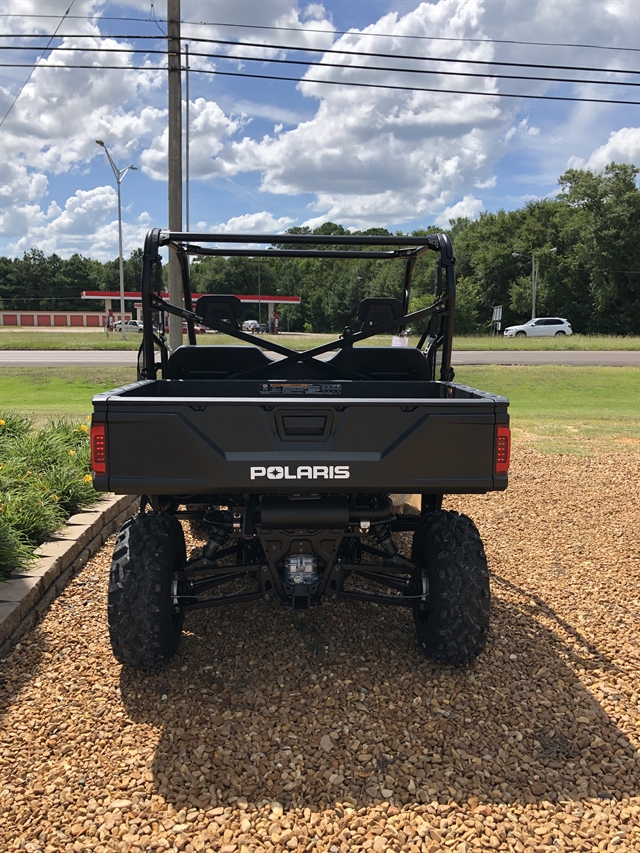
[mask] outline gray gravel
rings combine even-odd
[[[589,458],[547,456],[516,449],[511,487],[503,494],[449,498],[446,506],[470,513],[483,533],[493,577],[493,625],[487,649],[472,667],[447,671],[419,657],[410,613],[361,604],[330,604],[304,615],[263,603],[189,614],[179,655],[172,666],[155,676],[123,671],[111,655],[106,632],[105,601],[111,542],[53,605],[47,617],[0,666],[2,729],[0,748],[0,850],[130,853],[139,849],[221,853],[264,851],[471,851],[640,850],[640,582],[638,452]]]

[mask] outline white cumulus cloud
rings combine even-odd
[[[285,216],[277,218],[267,211],[233,217],[226,222],[211,226],[208,230],[212,233],[226,234],[231,233],[253,233],[276,234],[281,233],[293,225],[295,220]]]
[[[477,218],[484,209],[483,202],[470,194],[464,196],[462,200],[453,205],[447,207],[435,217],[435,224],[447,229],[452,220],[459,218],[464,218],[473,219]]]
[[[385,222],[401,222],[436,211],[442,193],[452,194],[485,173],[504,129],[505,118],[494,81],[487,78],[464,78],[456,84],[492,97],[477,97],[472,94],[453,97],[443,92],[451,83],[438,73],[450,67],[449,59],[492,59],[493,49],[489,43],[449,42],[437,49],[447,55],[430,68],[436,73],[425,77],[417,71],[425,65],[417,60],[401,61],[412,73],[390,71],[375,78],[387,84],[436,88],[434,93],[326,86],[312,80],[359,82],[375,79],[354,66],[381,64],[379,59],[346,54],[324,54],[323,66],[309,69],[299,87],[306,96],[320,99],[315,117],[292,128],[256,139],[247,134],[241,140],[231,139],[210,159],[209,175],[233,176],[253,171],[261,174],[260,190],[278,195],[315,194],[311,208],[323,217],[361,228]],[[407,34],[428,35],[436,31],[464,37],[482,35],[482,6],[469,0],[441,0],[436,4],[423,3],[404,16],[392,13],[359,32],[353,31],[334,42],[333,50],[406,53],[408,43],[396,37]],[[328,65],[338,60],[345,66],[339,70]],[[201,145],[211,151],[211,144],[203,139]],[[389,32],[385,39],[372,33]]]
[[[310,226],[330,218],[348,227],[398,226],[405,222],[444,223],[457,216],[477,216],[483,209],[482,193],[496,188],[521,203],[525,193],[545,195],[567,164],[600,169],[611,160],[640,163],[636,115],[628,107],[586,104],[556,105],[501,97],[501,93],[601,97],[603,87],[487,77],[487,70],[516,74],[513,68],[484,65],[493,61],[572,65],[599,64],[602,76],[612,83],[624,78],[609,72],[623,62],[615,51],[590,52],[580,47],[547,47],[532,42],[568,42],[626,47],[630,33],[639,31],[638,0],[564,2],[559,16],[557,0],[440,0],[386,5],[393,10],[373,20],[381,4],[360,4],[349,20],[360,25],[339,36],[330,10],[323,3],[294,0],[185,0],[182,7],[184,41],[197,37],[228,40],[237,44],[192,44],[191,68],[209,71],[230,69],[269,74],[266,58],[300,58],[293,48],[304,48],[321,65],[302,67],[296,93],[291,84],[238,81],[209,74],[191,74],[191,219],[208,223],[226,219],[215,229],[279,231],[306,217]],[[2,126],[2,204],[3,254],[35,246],[64,254],[73,251],[115,258],[118,243],[112,174],[95,138],[104,139],[118,166],[134,163],[142,170],[127,181],[124,214],[126,247],[141,245],[147,208],[154,211],[154,225],[166,222],[166,191],[155,182],[166,182],[166,77],[163,57],[110,50],[163,43],[160,29],[150,22],[146,32],[158,36],[158,42],[136,42],[108,34],[129,31],[105,17],[112,14],[149,16],[149,0],[74,0],[72,16],[63,21],[55,43],[79,52],[46,51]],[[3,0],[3,30],[11,46],[29,44],[29,50],[15,52],[15,60],[32,62],[46,42],[17,38],[22,33],[52,33],[70,5],[68,0]],[[0,115],[4,115],[26,79],[26,69],[3,68]],[[414,88],[410,91],[333,85],[370,82]],[[196,52],[244,55],[261,61],[195,57]],[[117,66],[117,70],[73,69],[73,65]],[[166,3],[155,0],[157,17],[166,16]],[[606,87],[612,97],[628,97],[628,92]],[[391,56],[353,56],[352,50]]]
[[[612,161],[619,163],[629,163],[640,167],[640,127],[626,127],[611,133],[607,142],[595,149],[587,159],[573,156],[568,161],[568,168],[601,170]]]

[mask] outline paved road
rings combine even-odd
[[[57,366],[91,366],[95,365],[112,366],[136,366],[137,351],[127,350],[122,351],[78,350],[50,350],[46,351],[30,350],[1,350],[0,355],[0,366],[4,367]]]
[[[556,365],[599,366],[633,366],[640,367],[640,351],[459,351],[452,354],[452,365],[515,364],[541,365],[550,364]],[[136,351],[64,350],[36,351],[32,350],[0,350],[0,367],[49,366],[91,366],[95,365],[112,366],[135,366],[137,355]]]
[[[633,366],[640,367],[640,351],[572,351],[479,351],[453,352],[452,357],[452,365],[485,364],[498,364],[513,365],[518,364],[539,365],[612,366]]]

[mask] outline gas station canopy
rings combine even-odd
[[[300,304],[301,300],[301,296],[286,296],[278,294],[257,295],[243,294],[235,294],[241,302],[246,303]],[[81,291],[81,299],[98,300],[120,299],[120,291]],[[134,300],[140,302],[142,295],[140,291],[125,291],[124,296],[125,300]],[[192,293],[192,299],[195,303],[202,296],[207,296],[212,294],[196,293]],[[160,295],[168,300],[169,294],[165,292]]]

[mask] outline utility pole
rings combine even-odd
[[[531,283],[532,305],[532,320],[536,318],[536,312],[537,292],[539,268],[539,262],[536,258],[534,250],[531,254]],[[554,247],[550,249],[542,249],[538,251],[543,252],[547,251],[551,254],[555,254],[558,248]],[[527,257],[529,256],[518,252],[512,252],[512,257]]]
[[[537,269],[536,265],[535,252],[532,252],[532,313],[531,320],[535,319],[536,315],[537,282]]]
[[[182,231],[182,114],[180,23],[180,0],[167,0],[168,64],[168,226],[170,231],[178,232]],[[183,305],[183,293],[181,272],[177,255],[169,250],[169,301],[175,305]],[[182,319],[173,315],[169,315],[169,344],[173,351],[182,344]]]
[[[189,232],[190,228],[190,188],[189,184],[190,178],[190,164],[189,160],[190,146],[190,102],[189,79],[189,44],[185,44],[185,49],[185,148],[185,205],[186,231]]]

